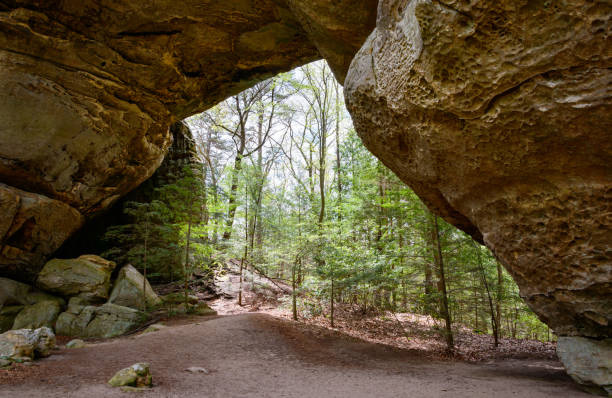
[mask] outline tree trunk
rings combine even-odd
[[[148,239],[149,232],[148,215],[145,224],[144,249],[143,257],[143,282],[142,286],[143,298],[143,312],[147,311],[146,289],[147,273],[147,261]]]
[[[297,295],[296,291],[297,287],[296,274],[296,269],[298,265],[298,260],[296,257],[296,260],[292,268],[292,318],[295,322],[296,321],[298,320],[297,309]]]
[[[445,323],[445,336],[448,350],[453,350],[454,344],[451,324],[451,320],[448,302],[444,264],[440,240],[438,221],[438,217],[433,214],[433,227],[432,238],[435,243],[434,258],[438,266],[441,295],[442,293],[441,302],[441,308]]]
[[[188,296],[190,274],[188,274],[189,265],[190,245],[190,239],[192,223],[192,209],[190,203],[190,209],[188,217],[188,229],[186,237],[186,249],[185,253],[184,276],[184,289],[185,309],[187,310],[189,305]]]
[[[480,250],[474,242],[474,246],[477,252],[477,259],[482,279],[487,295],[489,305],[491,321],[491,325],[494,337],[494,346],[498,347],[499,344],[498,321],[496,318],[492,299],[483,264],[481,259]]]
[[[336,148],[336,176],[337,180],[338,200],[338,217],[339,221],[342,217],[341,215],[342,195],[341,163],[340,148],[340,100],[338,90],[338,83],[334,82],[336,104],[335,108],[336,114],[335,126]]]
[[[248,193],[245,189],[245,231],[244,252],[240,264],[239,290],[238,305],[242,307],[242,301],[243,279],[243,272],[244,264],[247,259],[248,251],[248,197]]]
[[[331,326],[332,328],[336,327],[334,325],[334,277],[332,276],[331,280],[331,284],[330,303],[330,316]]]
[[[242,150],[236,156],[234,166],[232,173],[232,179],[228,201],[228,213],[226,223],[226,227],[223,236],[223,240],[229,240],[231,236],[232,232],[233,224],[237,207],[238,207],[236,195],[237,194],[239,174],[242,168]]]
[[[498,284],[497,289],[496,312],[497,333],[501,338],[501,323],[502,325],[501,316],[501,309],[503,297],[503,275],[501,265],[498,260],[497,262],[496,260],[497,270]]]

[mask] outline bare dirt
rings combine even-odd
[[[448,360],[443,361],[428,359],[416,350],[394,348],[357,339],[341,332],[276,318],[266,314],[253,313],[215,317],[197,317],[170,323],[168,327],[156,332],[95,343],[83,349],[59,349],[50,357],[36,362],[31,366],[5,371],[0,380],[0,397],[88,398],[103,397],[122,397],[129,394],[106,385],[107,380],[118,370],[137,362],[150,362],[155,386],[142,395],[148,397],[374,397],[514,397],[573,397],[591,397],[577,388],[557,361],[532,359],[507,359],[476,363]],[[210,374],[186,372],[188,367],[204,367]]]

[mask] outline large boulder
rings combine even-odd
[[[43,326],[53,327],[55,321],[61,310],[65,305],[65,301],[61,297],[57,297],[34,288],[26,284],[6,278],[0,278],[0,333],[11,329],[32,328],[37,328]]]
[[[25,297],[31,292],[32,288],[31,286],[11,279],[0,277],[0,308],[5,305],[23,305],[32,304]]]
[[[16,317],[12,329],[34,329],[46,326],[44,327],[54,328],[55,323],[62,309],[61,304],[56,300],[46,300],[24,307],[23,309]]]
[[[129,263],[120,270],[111,292],[109,302],[119,305],[128,307],[141,309],[158,305],[162,302],[158,295],[154,292],[149,283],[140,272]]]
[[[55,296],[37,289],[33,288],[25,297],[25,299],[30,305],[39,303],[43,301],[52,301],[57,303],[61,308],[65,307],[66,301],[61,297]]]
[[[55,336],[52,330],[46,327],[35,329],[27,329],[11,330],[0,335],[0,357],[2,357],[16,360],[31,359],[38,357],[46,357],[50,355],[52,350],[55,346]]]
[[[62,305],[65,305],[65,301],[61,297],[57,297],[34,288],[30,285],[6,278],[0,277],[0,308],[5,305],[28,305],[37,303],[41,301],[50,300],[56,301]]]
[[[74,306],[73,310],[79,313],[68,312],[68,311],[61,313],[56,322],[56,331],[58,335],[62,335],[89,338],[109,338],[121,335],[131,330],[141,323],[146,319],[146,315],[138,310],[109,303],[98,307],[92,306],[83,306],[80,310]]]
[[[54,259],[47,262],[38,276],[36,283],[38,287],[44,290],[62,295],[67,297],[78,296],[88,299],[99,300],[106,300],[109,296],[111,274],[115,266],[115,263],[93,255],[83,255],[76,259]]]
[[[609,207],[612,202],[612,97],[609,92],[612,76],[609,34],[611,27],[610,4],[602,1],[549,2],[505,0],[484,2],[381,0],[376,27],[353,60],[345,82],[345,96],[354,124],[365,145],[421,197],[429,208],[489,247],[519,285],[520,293],[534,312],[560,336],[580,336],[600,339],[612,337],[612,214]]]
[[[44,189],[34,192],[28,192],[27,187],[23,190],[11,186],[11,179],[6,177],[7,173],[19,179],[19,173],[13,174],[16,169],[11,170],[11,166],[4,162],[10,158],[4,158],[14,142],[5,147],[7,137],[6,132],[20,127],[4,125],[5,117],[0,112],[0,159],[0,210],[0,266],[1,274],[30,281],[37,273],[49,254],[55,250],[84,223],[85,218],[74,208],[60,199],[47,197]],[[28,151],[32,153],[34,148],[24,142],[21,152]],[[0,97],[0,110],[11,94]],[[0,54],[0,64],[3,64],[4,57]]]
[[[586,387],[586,389],[594,393],[612,396],[612,339],[597,340],[579,337],[559,337],[557,345],[557,354],[562,361],[569,375],[576,381]]]
[[[19,305],[17,306],[5,306],[0,309],[0,334],[13,328],[14,321],[18,314],[23,310],[24,306]]]

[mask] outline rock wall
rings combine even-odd
[[[612,7],[607,1],[552,2],[517,0],[492,2],[408,0],[382,0],[379,6],[377,26],[352,62],[345,84],[346,100],[357,130],[367,147],[417,192],[430,208],[487,245],[513,275],[527,304],[558,334],[601,338],[612,337],[612,220],[612,48],[610,39]]]
[[[336,76],[343,76],[353,55],[374,26],[375,5],[373,0],[287,2],[280,0],[175,1],[121,2],[85,0],[68,0],[60,3],[29,0],[8,0],[0,3],[0,120],[0,202],[4,211],[0,216],[0,274],[22,279],[31,278],[49,255],[88,218],[111,205],[150,176],[160,164],[171,142],[168,125],[201,111],[265,78],[328,54]]]
[[[148,202],[154,199],[155,189],[165,184],[172,183],[170,176],[181,176],[182,167],[188,164],[197,162],[195,144],[192,134],[187,125],[182,122],[176,122],[170,126],[169,131],[173,140],[166,154],[162,163],[153,175],[135,189],[127,194],[107,209],[100,212],[86,222],[84,226],[70,237],[64,243],[53,255],[59,258],[68,258],[77,257],[84,253],[91,253],[100,255],[111,247],[103,238],[108,228],[115,225],[121,225],[131,223],[130,218],[124,212],[124,204],[129,201]]]
[[[612,337],[612,204],[611,27],[612,4],[604,0],[496,0],[380,0],[374,33],[375,0],[265,0],[112,2],[105,0],[67,0],[59,3],[30,0],[8,0],[0,3],[0,235],[0,275],[10,274],[19,279],[35,274],[47,256],[88,219],[146,180],[160,164],[171,142],[167,126],[273,75],[322,56],[327,58],[340,81],[346,75],[346,101],[365,145],[415,190],[431,209],[489,246],[515,278],[527,303],[560,335],[603,339]],[[352,61],[347,75],[347,64],[368,34],[369,38]]]

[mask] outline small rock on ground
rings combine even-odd
[[[73,349],[79,348],[83,348],[87,345],[83,340],[79,339],[73,339],[66,344],[66,348]]]
[[[186,369],[185,370],[185,371],[193,373],[200,373],[207,374],[211,373],[206,369],[202,367],[190,367]]]
[[[114,387],[123,387],[127,386],[132,387],[152,387],[152,377],[150,371],[150,365],[147,363],[138,363],[118,371],[108,382],[108,384]]]

